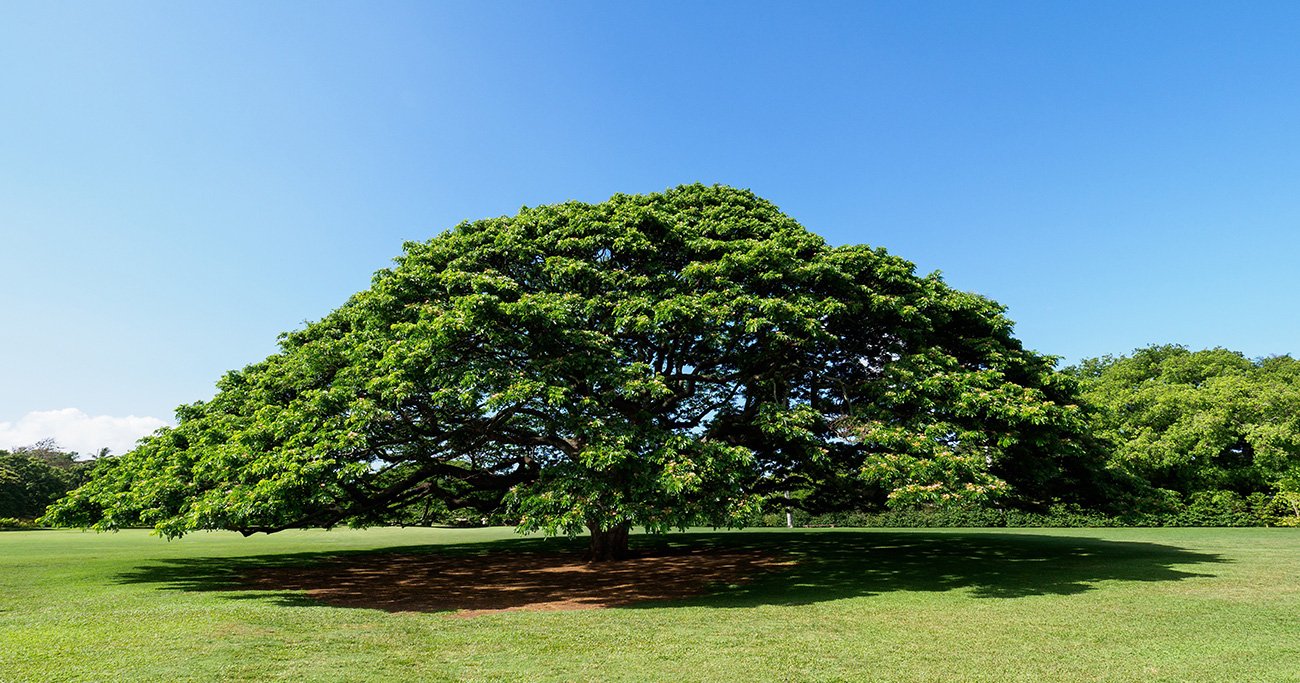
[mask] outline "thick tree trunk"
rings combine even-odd
[[[589,524],[588,527],[591,531],[590,552],[589,559],[593,562],[616,561],[628,557],[628,538],[630,527],[626,522],[607,528],[602,528],[596,524]]]

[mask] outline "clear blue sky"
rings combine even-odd
[[[1072,360],[1158,343],[1229,347],[1253,356],[1300,352],[1300,267],[1300,4],[1294,3],[1033,2],[597,3],[279,2],[275,3],[11,2],[0,4],[0,251],[4,331],[0,338],[0,442],[31,412],[73,408],[89,416],[170,417],[175,405],[209,397],[220,374],[273,353],[276,335],[335,308],[399,253],[403,240],[428,238],[462,220],[513,213],[521,206],[653,191],[697,181],[750,188],[832,242],[876,244],[1005,304],[1027,346]]]

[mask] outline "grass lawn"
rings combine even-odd
[[[508,530],[373,529],[293,532],[247,538],[225,533],[196,534],[170,543],[137,531],[108,534],[50,531],[0,533],[0,681],[577,681],[770,681],[1300,681],[1300,529],[786,530],[634,537],[634,545],[688,544],[789,553],[799,564],[702,597],[600,610],[499,613],[457,619],[444,612],[399,612],[327,606],[294,591],[250,590],[235,582],[240,573],[256,567],[308,565],[343,554],[399,549],[409,554],[581,547],[562,539],[519,538]]]

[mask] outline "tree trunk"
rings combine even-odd
[[[424,526],[431,526],[431,521],[430,516],[432,497],[426,497],[423,511],[420,517],[419,525]]]
[[[622,560],[628,556],[628,538],[630,527],[626,522],[606,528],[602,528],[596,524],[588,524],[591,533],[590,550],[590,562],[600,562]]]

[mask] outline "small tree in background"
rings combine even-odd
[[[45,438],[27,446],[21,446],[13,448],[13,454],[20,455],[39,460],[53,467],[63,470],[70,470],[75,469],[78,463],[78,453],[74,451],[66,451],[52,438]]]

